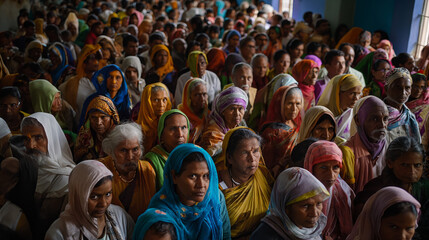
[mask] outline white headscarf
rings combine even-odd
[[[11,132],[6,122],[3,118],[0,118],[0,139],[10,134],[11,134]]]
[[[121,66],[121,70],[125,73],[128,68],[131,67],[136,68],[138,73],[138,77],[139,79],[141,78],[142,68],[141,63],[138,57],[134,56],[129,56],[125,57]]]

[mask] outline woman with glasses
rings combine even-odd
[[[5,120],[12,134],[21,134],[20,129],[20,125],[23,118],[30,115],[21,111],[22,104],[21,103],[21,95],[17,87],[3,87],[0,91],[0,117]]]

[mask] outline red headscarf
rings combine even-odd
[[[226,58],[226,54],[223,50],[216,48],[212,48],[207,54],[208,65],[207,66],[207,70],[211,71],[217,74],[221,72],[223,70],[225,63]]]
[[[319,68],[319,67],[315,61],[308,59],[304,59],[299,62],[295,64],[292,70],[292,75],[298,82],[298,86],[301,90],[304,98],[304,110],[308,110],[311,106],[311,103],[315,100],[314,89],[314,85],[309,85],[303,84],[303,82],[307,77],[310,72],[313,68]]]

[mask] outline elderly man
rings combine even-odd
[[[126,210],[133,218],[135,222],[139,215],[146,210],[152,196],[156,193],[155,186],[155,173],[151,165],[145,161],[140,161],[143,151],[142,134],[141,127],[135,123],[125,123],[115,127],[103,141],[102,145],[103,151],[109,156],[99,160],[113,173],[112,192],[112,203],[120,206]]]
[[[168,157],[171,151],[177,146],[188,142],[190,126],[189,120],[185,114],[179,110],[174,109],[166,112],[162,115],[159,121],[158,126],[158,137],[160,140],[160,144],[152,148],[149,152],[145,154],[144,159],[150,163],[154,169],[156,174],[156,187],[158,191],[162,187],[164,180],[164,167]]]
[[[52,114],[37,112],[23,119],[21,126],[21,130],[22,134],[25,138],[24,143],[27,154],[37,159],[38,165],[38,174],[35,197],[36,201],[40,203],[39,217],[41,226],[41,232],[46,231],[55,219],[59,216],[66,201],[68,192],[68,180],[70,173],[75,166],[72,154],[65,136],[55,117]]]
[[[261,53],[257,53],[259,54],[254,55],[251,61],[251,65],[253,72],[253,78],[252,87],[256,88],[258,90],[262,89],[269,81],[268,75],[267,75],[269,68],[269,64],[268,57]]]
[[[249,99],[244,119],[247,120],[252,112],[257,90],[256,88],[251,87],[253,82],[253,76],[252,67],[246,63],[237,63],[234,67],[232,71],[232,79],[233,85],[240,88],[244,91],[245,91]]]
[[[389,114],[387,107],[382,100],[374,96],[369,96],[361,99],[357,102],[354,108],[354,120],[356,127],[351,129],[357,131],[348,141],[345,145],[353,151],[354,155],[354,173],[355,183],[350,185],[356,194],[364,189],[365,184],[374,178],[380,175],[385,165],[384,154],[388,146],[387,138],[387,129]]]

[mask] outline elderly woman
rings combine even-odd
[[[176,90],[174,95],[176,106],[182,102],[182,96],[184,87],[187,81],[192,78],[200,78],[207,83],[207,90],[209,105],[212,104],[215,97],[221,90],[221,84],[219,79],[217,75],[210,71],[206,70],[208,62],[206,56],[203,52],[199,51],[194,51],[189,54],[187,61],[190,71],[182,75],[178,78],[177,83]]]
[[[320,68],[316,62],[308,59],[304,59],[296,64],[292,69],[292,75],[298,82],[298,86],[301,90],[303,94],[304,100],[304,104],[303,109],[306,111],[311,107],[315,105],[315,96],[314,92],[315,88],[314,86],[316,83],[318,75]]]
[[[70,52],[62,43],[57,42],[50,46],[48,51],[51,62],[52,63],[50,67],[49,72],[52,78],[52,83],[54,86],[58,86],[65,82],[69,75],[74,75],[74,67],[70,67],[75,63],[71,63],[71,57],[69,57]]]
[[[199,142],[203,130],[205,125],[208,114],[209,114],[208,103],[207,84],[203,80],[198,78],[188,80],[186,84],[184,89],[184,93],[182,99],[182,103],[177,108],[187,115],[190,121],[191,125],[190,127],[189,142],[194,143]]]
[[[213,107],[208,119],[208,123],[203,132],[200,144],[198,144],[202,147],[212,156],[218,155],[222,149],[222,143],[225,135],[229,130],[241,125],[245,125],[243,118],[248,102],[247,94],[241,89],[236,87],[230,87],[219,94],[214,101]]]
[[[349,139],[350,135],[350,125],[352,120],[353,114],[353,108],[355,104],[361,96],[362,89],[362,85],[358,78],[351,74],[346,74],[344,75],[339,75],[330,80],[327,86],[323,92],[317,104],[318,105],[324,106],[331,110],[336,120],[336,128],[337,130],[336,135],[341,138],[345,140]]]
[[[111,99],[118,111],[121,121],[125,121],[131,119],[131,106],[130,97],[128,93],[128,89],[123,72],[121,70],[118,66],[112,64],[105,67],[94,73],[91,80],[97,91],[86,99],[82,109],[86,109],[90,101],[95,97],[99,95],[105,96]],[[85,112],[82,111],[80,119],[80,125],[84,125]]]
[[[158,209],[173,217],[179,228],[177,228],[178,234],[177,239],[230,239],[230,223],[223,195],[218,188],[218,179],[216,169],[213,160],[207,152],[198,146],[191,144],[182,144],[175,148],[171,153],[166,163],[164,171],[165,175],[164,185],[158,193],[151,200],[149,207]]]
[[[403,189],[413,196],[423,206],[422,211],[422,215],[418,232],[427,234],[428,228],[426,224],[428,219],[427,207],[425,208],[426,204],[429,199],[429,181],[426,176],[423,176],[424,167],[426,163],[425,157],[425,153],[421,145],[412,138],[408,137],[400,137],[392,141],[387,150],[385,159],[387,163],[382,173],[379,177],[375,178],[367,183],[362,191],[358,193],[354,201],[354,213],[356,218],[359,215],[366,201],[374,194],[381,189],[388,186],[395,186]]]
[[[161,188],[164,182],[164,167],[168,157],[171,151],[176,147],[181,144],[187,143],[189,138],[189,133],[190,125],[189,121],[187,117],[184,113],[177,109],[173,109],[165,112],[161,117],[158,124],[158,134],[159,144],[154,147],[148,152],[145,154],[144,159],[150,162],[155,171],[156,175],[156,187],[158,191]]]
[[[268,208],[271,191],[274,180],[265,165],[260,148],[261,138],[251,130],[245,127],[238,127],[228,131],[222,145],[222,153],[216,161],[216,165],[219,178],[219,187],[224,194],[231,223],[231,237],[236,238],[245,237],[249,237],[251,233],[258,224],[262,217],[264,217]]]
[[[412,239],[417,226],[417,222],[420,212],[420,205],[418,201],[406,191],[397,187],[385,187],[377,192],[366,202],[362,212],[359,216],[353,228],[351,233],[347,238],[347,240],[361,239],[377,239],[384,240],[395,239],[400,236],[404,239]]]
[[[157,135],[158,123],[161,116],[167,111],[171,109],[171,104],[169,96],[169,92],[167,88],[164,84],[160,83],[153,83],[155,84],[150,84],[145,87],[142,94],[139,109],[138,117],[136,122],[141,125],[144,137],[144,148],[146,152],[156,146],[158,142]]]
[[[336,135],[335,130],[336,125],[335,122],[335,118],[332,113],[328,108],[321,106],[314,106],[307,111],[305,115],[299,131],[297,143],[300,143],[306,139],[311,137],[322,140],[330,141],[334,140]]]
[[[384,100],[387,106],[389,113],[388,134],[388,141],[391,141],[400,136],[409,136],[414,138],[417,142],[421,143],[421,137],[417,121],[414,115],[405,104],[407,101],[411,93],[412,79],[407,68],[395,68],[388,73],[386,77],[386,83],[385,87],[387,96]]]
[[[275,178],[287,165],[290,159],[290,155],[293,148],[296,144],[298,133],[301,123],[301,112],[303,104],[303,98],[301,90],[294,85],[280,87],[275,93],[268,109],[267,118],[264,124],[260,128],[260,134],[263,139],[262,152],[265,158],[267,167],[273,174]]]
[[[304,167],[315,176],[318,180],[322,182],[330,194],[330,198],[323,203],[323,212],[327,217],[327,224],[322,233],[323,239],[345,239],[351,231],[353,226],[351,206],[354,197],[354,193],[344,180],[339,177],[340,171],[342,167],[342,153],[339,147],[333,142],[321,140],[312,144],[307,151],[304,162]]]
[[[53,85],[48,81],[43,79],[40,79],[29,82],[29,89],[33,108],[35,112],[42,112],[49,113],[55,116],[56,119],[60,125],[63,130],[72,131],[75,129],[74,118],[76,113],[70,105],[66,101],[61,98],[61,92]]]
[[[305,169],[295,167],[284,170],[280,175],[275,183],[271,195],[269,213],[261,221],[261,223],[253,233],[250,239],[300,239],[321,240],[320,236],[326,224],[326,217],[322,211],[323,202],[329,197],[329,193],[321,182]]]
[[[128,93],[131,99],[132,107],[136,106],[140,101],[141,95],[146,84],[145,80],[141,78],[143,69],[142,70],[142,65],[138,57],[134,56],[128,56],[124,58],[122,63],[121,68],[125,75],[128,89]]]
[[[3,87],[0,91],[0,117],[6,121],[9,128],[13,135],[20,134],[20,125],[23,118],[30,114],[21,111],[22,106],[21,95],[17,87]]]
[[[117,126],[109,133],[102,143],[102,149],[109,156],[98,160],[113,172],[112,191],[113,197],[112,202],[117,205],[122,207],[131,215],[134,220],[147,209],[150,200],[156,191],[155,186],[155,173],[151,165],[146,161],[141,161],[143,150],[142,142],[143,138],[140,126],[135,123],[126,123]]]
[[[104,96],[99,96],[90,101],[85,114],[85,124],[81,126],[74,150],[74,158],[75,162],[79,162],[90,159],[97,159],[105,156],[105,154],[102,150],[102,141],[107,135],[120,121],[118,113],[112,101],[108,98]]]
[[[69,187],[70,191],[69,196],[70,200],[61,216],[50,227],[45,237],[46,240],[61,239],[101,239],[105,238],[112,239],[131,239],[134,223],[131,218],[121,207],[111,204],[112,200],[112,180],[113,174],[100,162],[93,160],[87,160],[77,165],[70,175],[69,182]]]
[[[427,128],[425,125],[429,122],[427,121],[429,114],[429,95],[428,86],[426,81],[426,77],[424,74],[416,73],[412,75],[412,82],[413,80],[412,86],[411,93],[406,105],[415,116],[418,123],[420,132],[422,139],[422,143],[426,148],[428,140],[426,132]]]
[[[174,76],[175,74],[173,62],[170,52],[166,46],[162,44],[158,44],[151,48],[150,52],[150,56],[152,67],[147,73],[145,78],[148,84],[156,83],[157,82],[161,82],[167,86],[170,92],[175,92],[175,82]]]

